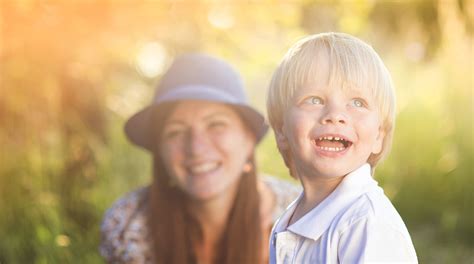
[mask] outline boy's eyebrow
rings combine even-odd
[[[300,87],[299,88],[295,90],[295,95],[303,93],[307,94],[315,91],[323,91],[326,86],[325,84],[323,87],[314,82],[307,82],[307,83],[300,85]]]
[[[305,85],[302,85],[300,89],[297,89],[293,95],[293,99],[297,100],[302,98],[303,97],[312,95],[316,94],[320,92],[323,93],[327,89],[336,89],[333,87],[329,87],[332,85],[325,85],[324,87],[318,86],[314,84],[309,83]],[[367,97],[371,97],[373,96],[371,90],[367,88],[365,89],[361,87],[354,85],[350,85],[342,89],[346,91],[347,91],[353,96]]]
[[[347,88],[347,90],[355,95],[367,97],[365,96],[372,96],[372,91],[370,89],[366,88],[365,89],[361,87],[355,86],[351,86]]]

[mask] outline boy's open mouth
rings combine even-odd
[[[324,136],[317,138],[315,141],[316,146],[322,150],[326,151],[337,152],[343,151],[352,145],[352,142],[344,138],[336,136]]]

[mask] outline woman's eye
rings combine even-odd
[[[219,120],[213,120],[215,121],[211,121],[208,125],[209,128],[219,128],[224,127],[226,126],[226,122]]]
[[[163,134],[165,139],[170,139],[175,138],[180,135],[184,133],[184,131],[180,129],[175,129],[171,130],[165,130]]]
[[[308,98],[303,102],[310,104],[318,105],[322,105],[323,104],[323,100],[319,97],[313,96]]]
[[[354,98],[356,99],[352,99],[351,104],[356,107],[365,107],[366,104],[365,103],[362,99]]]

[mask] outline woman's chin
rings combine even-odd
[[[228,200],[230,195],[235,195],[236,189],[234,185],[225,187],[226,186],[216,186],[216,184],[207,184],[201,188],[197,188],[187,191],[185,191],[188,195],[191,200],[198,202],[204,202],[215,201],[220,199],[224,200]]]
[[[198,190],[200,191],[195,191],[187,192],[188,196],[191,200],[198,201],[202,201],[202,202],[214,199],[216,197],[218,197],[218,193],[214,191],[210,191],[204,190],[205,191]]]

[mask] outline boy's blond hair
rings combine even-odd
[[[321,77],[318,68],[321,64],[318,55],[322,52],[327,53],[322,58],[327,58],[330,69],[328,78],[330,87],[340,87],[354,89],[368,89],[374,97],[381,117],[381,124],[384,137],[381,153],[371,155],[368,160],[374,170],[378,162],[384,158],[390,150],[393,134],[395,118],[395,94],[390,74],[381,59],[372,47],[359,39],[347,34],[330,32],[312,35],[300,40],[288,51],[274,73],[270,84],[267,101],[267,110],[270,124],[275,131],[281,131],[285,114],[291,103],[295,91],[306,83]],[[278,146],[287,166],[291,166],[291,158],[288,151]]]

